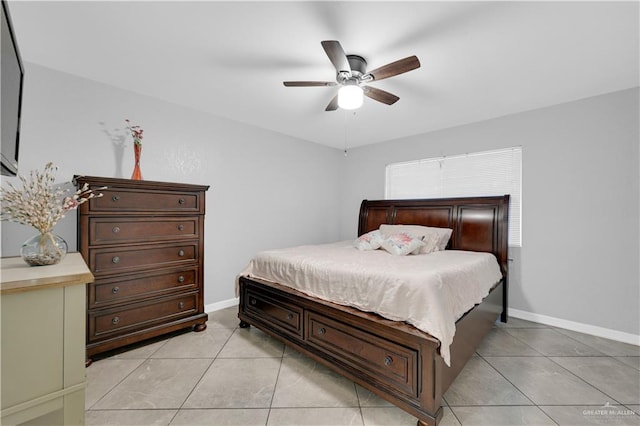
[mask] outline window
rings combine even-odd
[[[385,199],[432,198],[499,195],[510,194],[509,229],[509,246],[521,246],[521,177],[522,147],[514,147],[505,149],[487,151],[447,157],[441,157],[391,164],[386,167],[386,176]]]

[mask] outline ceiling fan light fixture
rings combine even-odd
[[[343,109],[348,110],[352,110],[357,109],[361,107],[363,103],[363,97],[364,97],[362,88],[355,84],[344,85],[339,91],[338,94],[338,106]]]

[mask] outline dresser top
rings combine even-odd
[[[91,283],[95,279],[85,263],[80,253],[68,253],[61,262],[55,265],[41,266],[29,266],[23,261],[21,257],[9,257],[1,259],[1,271],[0,294],[5,295],[5,294],[22,292],[51,288]]]
[[[85,183],[85,182],[92,186],[105,186],[113,188],[127,188],[165,190],[200,191],[207,191],[210,187],[207,185],[201,185],[181,183],[164,182],[144,180],[136,180],[116,178],[78,175],[73,177],[73,182],[78,186]]]

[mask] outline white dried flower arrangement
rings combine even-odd
[[[43,234],[50,232],[60,219],[64,218],[67,211],[73,210],[90,199],[103,196],[92,191],[86,183],[71,196],[64,196],[71,191],[63,185],[54,185],[57,167],[50,162],[46,164],[43,172],[32,170],[28,179],[21,175],[18,176],[22,183],[23,188],[19,189],[8,183],[8,188],[0,188],[0,202],[2,206],[1,219],[31,226]]]

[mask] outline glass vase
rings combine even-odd
[[[63,259],[67,252],[68,247],[66,241],[61,237],[50,232],[38,234],[24,242],[21,248],[21,255],[24,261],[31,266],[53,265],[58,263]]]
[[[134,156],[135,160],[134,169],[131,178],[133,180],[143,180],[140,168],[140,160],[142,149],[142,145],[137,143],[134,143]]]

